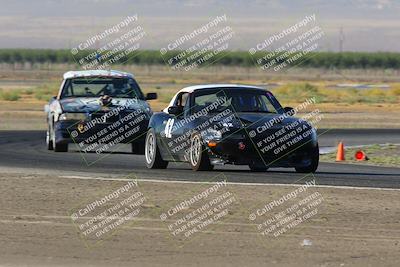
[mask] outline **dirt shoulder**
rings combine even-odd
[[[356,164],[363,165],[381,166],[392,167],[396,167],[400,166],[400,144],[384,144],[380,145],[376,144],[374,145],[370,145],[346,148],[345,152],[347,155],[346,159],[342,163]],[[336,150],[331,153],[320,155],[320,161],[325,162],[336,162]],[[356,160],[355,154],[361,151],[365,154],[365,159],[361,160]]]
[[[399,228],[400,210],[398,206],[400,190],[350,189],[311,186],[305,187],[314,178],[306,177],[302,186],[254,185],[222,184],[223,178],[216,173],[215,181],[209,184],[180,183],[160,181],[138,181],[134,188],[146,199],[135,207],[141,210],[138,215],[115,228],[110,235],[105,235],[100,238],[84,236],[80,228],[81,223],[93,218],[88,214],[79,218],[80,222],[71,220],[71,214],[126,185],[130,181],[136,181],[134,173],[126,180],[115,181],[70,176],[66,177],[23,174],[0,174],[0,266],[75,266],[79,265],[94,266],[110,265],[123,266],[194,266],[200,265],[223,266],[263,266],[267,265],[286,266],[398,266],[398,253],[400,249],[400,232]],[[206,210],[198,210],[218,193],[234,199],[231,204],[226,200],[228,212],[213,223],[206,225],[189,237],[172,233],[171,228],[176,229],[177,221],[190,214],[210,212],[218,212],[217,206]],[[278,235],[275,229],[263,236],[260,230],[278,223],[287,226],[286,231]],[[302,211],[302,221],[296,225],[293,221],[283,220],[282,212],[298,214]],[[179,206],[178,204],[194,198],[205,191],[209,192],[208,196],[187,206]],[[286,198],[283,202],[268,210],[267,204]],[[214,186],[218,180],[221,187],[212,194],[208,189]],[[119,199],[115,198],[107,203],[107,208],[114,207]],[[318,196],[311,201],[303,201],[311,196]],[[166,213],[167,217],[163,222],[159,216]],[[175,214],[169,210],[178,207],[179,211]],[[316,210],[313,216],[303,216]],[[94,207],[93,214],[102,210]],[[268,218],[276,221],[267,223]],[[297,210],[296,204],[302,208]]]
[[[396,104],[358,104],[354,105],[346,104],[323,103],[313,105],[314,109],[318,109],[323,116],[322,119],[318,124],[319,128],[400,128],[400,121],[398,120],[400,112],[396,111]],[[44,106],[47,102],[31,100],[7,101],[0,101],[0,130],[46,130],[46,116],[44,110]],[[165,108],[167,104],[156,99],[156,101],[149,101],[154,112],[158,112]],[[299,103],[285,103],[284,105],[296,107]]]

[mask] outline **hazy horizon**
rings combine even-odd
[[[141,49],[159,49],[179,37],[206,23],[215,16],[226,14],[228,18],[227,24],[234,29],[235,35],[230,44],[231,50],[247,50],[262,40],[288,27],[309,15],[316,14],[316,23],[326,32],[318,50],[323,51],[339,51],[341,38],[344,51],[385,51],[400,52],[400,48],[397,42],[400,38],[400,19],[398,15],[400,10],[400,3],[392,0],[340,0],[336,1],[302,0],[294,2],[287,0],[260,1],[256,0],[244,1],[214,1],[210,0],[200,1],[190,1],[170,0],[166,1],[92,0],[70,0],[18,1],[0,0],[0,48],[70,48],[117,23],[129,15],[138,14],[140,24],[146,30],[146,35],[141,44]],[[342,27],[343,35],[339,34]]]

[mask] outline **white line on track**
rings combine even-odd
[[[340,186],[326,185],[316,185],[311,187],[320,188],[334,188],[339,189],[362,190],[371,190],[392,191],[400,191],[400,189],[392,188],[367,187]],[[183,184],[215,184],[215,182],[186,181],[176,180],[170,180],[148,179],[137,179],[138,182],[160,183]],[[227,182],[228,185],[252,186],[269,186],[292,187],[298,187],[302,184],[290,184],[268,183],[253,183],[231,182]],[[112,181],[126,181],[129,179],[121,178],[108,178],[100,177],[80,176],[67,175],[63,176],[57,176],[61,178],[74,179],[91,180]]]

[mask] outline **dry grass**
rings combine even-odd
[[[326,80],[322,80],[323,76],[318,75],[319,79],[312,79],[296,78],[297,72],[293,72],[291,77],[268,76],[256,69],[228,67],[224,67],[200,69],[190,73],[171,71],[167,66],[122,66],[120,69],[134,73],[144,93],[157,92],[159,96],[158,100],[153,100],[149,103],[155,112],[165,108],[172,96],[180,89],[193,84],[219,83],[236,83],[260,85],[270,89],[278,98],[284,106],[296,106],[306,98],[315,97],[318,102],[313,108],[318,108],[325,116],[319,127],[325,127],[352,128],[356,127],[367,128],[395,128],[400,127],[398,105],[400,101],[400,83],[388,83],[391,89],[336,89],[331,87],[332,83]],[[6,83],[0,82],[3,91],[12,92],[18,97],[5,98],[0,97],[0,129],[22,128],[16,124],[28,123],[26,127],[43,128],[44,116],[43,107],[51,97],[56,94],[64,71],[75,67],[65,65],[49,70],[37,70],[33,71],[25,70],[14,71],[10,70],[0,70],[0,76]],[[334,83],[350,83],[356,81],[347,79],[342,78]],[[371,82],[378,83],[382,82],[371,79]]]
[[[343,163],[357,164],[366,165],[398,167],[400,164],[400,145],[390,144],[385,145],[372,145],[366,146],[362,148],[346,148],[346,161]],[[368,160],[364,161],[358,161],[354,159],[354,154],[360,150],[364,151],[368,158]],[[320,160],[326,162],[335,162],[335,158],[336,154],[334,153],[328,153],[330,154],[321,155]]]

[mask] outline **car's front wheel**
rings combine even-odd
[[[146,137],[145,146],[145,160],[147,168],[154,169],[165,169],[168,165],[168,161],[164,161],[162,158],[157,145],[156,137],[154,129],[150,128],[147,133]]]
[[[48,150],[52,150],[54,149],[53,145],[53,141],[50,134],[50,129],[48,129],[46,133],[46,145]]]
[[[189,160],[192,169],[196,171],[204,171],[211,170],[215,167],[210,163],[210,161],[207,150],[204,147],[202,143],[202,139],[200,134],[197,133],[192,136],[191,141]]]
[[[296,172],[301,173],[315,173],[318,167],[319,161],[319,149],[318,145],[311,151],[310,158],[311,162],[310,163],[308,166],[302,167],[295,167]]]
[[[262,162],[258,163],[253,163],[249,164],[249,167],[251,171],[256,172],[264,172],[268,170],[268,168],[266,164]]]
[[[53,128],[52,134],[52,138],[53,150],[56,152],[68,152],[68,143],[62,142],[56,142],[55,133]]]

